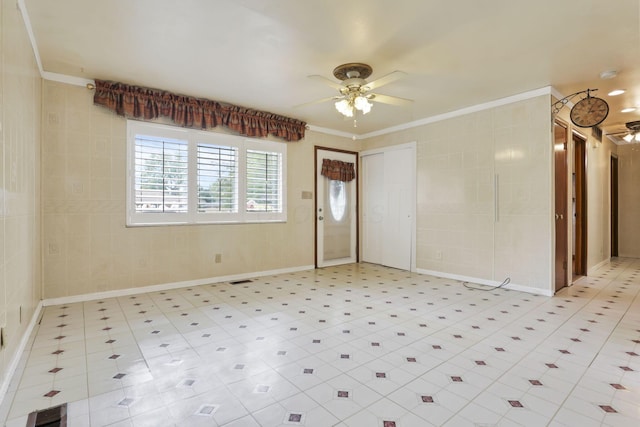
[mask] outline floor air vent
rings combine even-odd
[[[63,404],[61,405],[38,411],[30,413],[28,417],[26,427],[67,427],[67,404]]]
[[[248,279],[244,279],[246,280],[241,280],[233,281],[229,282],[230,284],[235,285],[239,284],[252,283],[252,280]]]

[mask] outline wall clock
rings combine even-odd
[[[596,126],[604,121],[608,115],[609,107],[606,101],[600,98],[588,96],[577,102],[570,111],[570,120],[577,126],[586,128]]]

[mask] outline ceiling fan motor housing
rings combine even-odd
[[[637,132],[640,131],[640,121],[635,121],[631,122],[627,122],[625,125],[629,130],[633,132]]]

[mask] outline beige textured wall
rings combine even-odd
[[[314,191],[313,178],[314,145],[353,149],[357,146],[352,140],[309,131],[304,142],[288,144],[287,182],[288,200],[288,223],[261,224],[167,226],[125,228],[126,120],[93,103],[93,92],[81,87],[46,81],[44,85],[43,198],[43,246],[45,298],[58,297],[231,275],[313,265],[314,243],[313,200],[300,198],[302,191]],[[213,263],[216,253],[222,254],[222,263]]]
[[[21,16],[14,1],[2,0],[0,8],[0,75],[0,123],[1,127],[0,148],[0,326],[4,328],[7,345],[0,352],[0,381],[5,381],[8,365],[16,354],[19,343],[41,297],[40,264],[40,159],[40,133],[41,79]]]
[[[625,257],[631,257],[640,258],[640,144],[618,145],[619,172],[619,255]]]
[[[363,144],[363,150],[413,141],[417,142],[417,268],[490,280],[500,281],[509,276],[512,283],[544,290],[551,289],[551,259],[552,227],[550,218],[551,200],[551,147],[550,96],[542,96],[366,140]],[[494,223],[494,176],[499,175],[499,221]]]
[[[588,218],[587,229],[587,267],[588,271],[609,260],[611,256],[611,234],[610,187],[611,183],[610,174],[610,165],[612,153],[617,153],[618,146],[605,137],[599,143],[588,131],[587,148],[587,211]]]

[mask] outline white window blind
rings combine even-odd
[[[271,152],[252,150],[247,150],[246,166],[247,188],[246,195],[247,207],[247,212],[282,212],[282,165],[281,154],[277,152]]]
[[[204,144],[197,144],[197,151],[198,208],[199,213],[225,212],[230,213],[238,211],[238,197],[237,193],[238,181],[238,151],[236,147],[229,147]]]
[[[151,136],[137,135],[135,141],[135,210],[139,213],[176,213],[187,212],[188,206],[188,146],[186,141],[182,141],[163,139]]]

